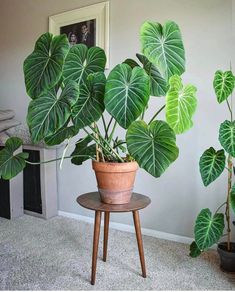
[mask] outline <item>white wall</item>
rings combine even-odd
[[[218,140],[218,129],[221,122],[229,116],[225,104],[218,105],[213,92],[212,82],[214,73],[219,68],[223,70],[228,69],[230,60],[235,67],[234,41],[235,37],[235,27],[232,34],[232,14],[235,15],[235,0],[110,0],[110,68],[128,57],[134,57],[140,47],[138,35],[140,26],[144,20],[155,20],[162,23],[170,19],[178,23],[182,32],[185,46],[187,62],[186,73],[182,76],[185,82],[195,84],[198,89],[198,109],[194,119],[194,128],[185,134],[177,137],[177,142],[180,149],[180,154],[179,158],[160,179],[153,178],[144,171],[139,170],[136,181],[135,191],[151,196],[152,204],[141,213],[143,227],[190,237],[193,233],[193,223],[197,214],[201,208],[208,207],[215,209],[217,205],[223,202],[226,191],[226,173],[210,186],[205,188],[202,184],[198,168],[198,161],[203,151],[210,146],[220,147]],[[16,109],[18,119],[24,121],[27,108],[28,98],[25,92],[22,71],[22,64],[25,57],[32,51],[33,45],[37,37],[48,29],[48,16],[99,2],[92,0],[0,0],[0,53],[0,107]],[[59,195],[59,210],[76,213],[83,215],[93,215],[90,211],[84,210],[75,203],[76,196],[81,193],[96,190],[95,178],[89,161],[80,167],[72,166],[68,160],[58,173]],[[150,104],[150,110],[146,116],[147,120],[153,115],[154,111],[160,107],[164,100],[160,98],[154,98]],[[132,224],[131,214],[113,215],[112,220],[118,222]]]

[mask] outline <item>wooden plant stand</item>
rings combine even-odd
[[[92,192],[81,195],[77,198],[77,202],[83,207],[95,211],[95,217],[94,230],[93,243],[92,266],[91,280],[91,284],[94,285],[95,283],[97,259],[100,229],[102,212],[104,212],[104,230],[103,253],[103,261],[106,262],[107,256],[108,237],[109,223],[110,213],[113,212],[117,213],[120,212],[132,212],[133,214],[134,223],[137,241],[139,253],[142,272],[142,276],[146,279],[146,270],[142,238],[140,221],[139,216],[139,210],[145,208],[150,204],[151,200],[146,196],[140,194],[134,193],[133,194],[130,202],[126,204],[120,205],[104,204],[106,203],[101,202],[99,192]]]

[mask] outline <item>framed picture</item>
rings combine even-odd
[[[88,49],[93,46],[98,46],[104,49],[107,57],[106,70],[109,66],[109,2],[102,2],[100,3],[81,8],[59,14],[55,15],[49,17],[49,32],[57,35],[65,33],[67,35],[70,45],[71,46],[82,43],[87,45]]]

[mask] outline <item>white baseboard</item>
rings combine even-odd
[[[144,235],[151,236],[157,238],[173,241],[181,243],[191,244],[191,242],[195,239],[188,237],[182,236],[169,233],[167,233],[151,229],[143,228],[141,228],[143,236]],[[86,216],[76,214],[62,211],[59,210],[57,215],[61,216],[75,219],[89,223],[94,223],[94,218]],[[109,227],[117,230],[129,232],[134,233],[135,231],[133,226],[125,224],[113,222],[110,222],[110,223]]]

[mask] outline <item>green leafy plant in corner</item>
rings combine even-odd
[[[184,47],[180,30],[177,24],[171,20],[162,25],[158,22],[143,22],[140,31],[141,53],[136,54],[136,61],[130,58],[115,66],[106,77],[104,73],[105,69],[106,58],[104,50],[98,47],[87,48],[84,44],[76,44],[70,48],[66,35],[54,36],[50,33],[45,33],[37,40],[33,51],[24,61],[24,74],[26,90],[31,100],[28,108],[27,121],[33,143],[44,141],[49,147],[66,142],[64,154],[57,160],[70,159],[73,164],[79,165],[88,159],[106,162],[122,162],[136,160],[140,166],[154,177],[160,177],[169,166],[177,159],[179,150],[176,144],[176,134],[182,134],[193,126],[192,118],[196,108],[196,89],[192,84],[184,85],[180,76],[185,72],[185,56]],[[25,163],[32,163],[22,154],[14,155],[15,145],[22,144],[13,136],[0,153],[0,176],[8,179],[14,176],[25,167]],[[151,97],[165,97],[165,104],[161,107],[157,108],[154,115],[147,121],[144,117]],[[116,137],[115,132],[117,125],[125,129],[126,133],[125,137]],[[78,134],[73,153],[66,156],[67,149]],[[166,121],[158,120],[157,115],[165,109]],[[85,137],[79,136],[85,131]]]
[[[231,208],[235,214],[235,183],[232,187],[233,165],[233,159],[235,156],[235,121],[233,120],[232,95],[235,85],[235,78],[232,71],[223,72],[219,69],[215,74],[213,84],[218,103],[226,102],[230,113],[230,120],[227,120],[221,123],[219,130],[219,141],[222,147],[220,150],[216,150],[212,147],[206,150],[202,155],[199,163],[200,171],[203,183],[206,187],[214,181],[223,173],[225,169],[228,171],[228,181],[227,196],[225,202],[223,202],[213,214],[208,208],[201,210],[196,220],[194,229],[195,241],[193,241],[190,247],[190,254],[192,257],[196,257],[206,250],[222,238],[226,220],[227,229],[227,251],[231,250],[231,218],[230,214]],[[224,213],[219,213],[220,209],[225,207]],[[231,94],[231,99],[228,98]],[[227,162],[227,168],[226,165],[226,160]]]

